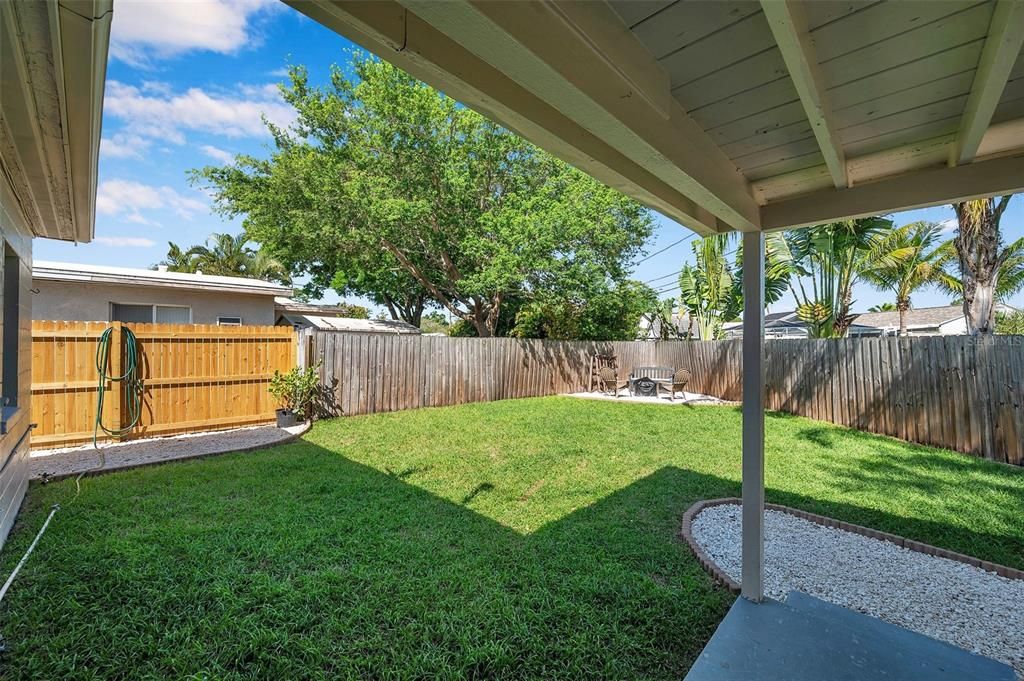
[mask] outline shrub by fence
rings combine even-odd
[[[767,340],[767,408],[1017,464],[1024,464],[1024,338],[998,337],[981,341],[965,336],[909,338],[856,338],[836,340]],[[736,401],[742,399],[740,341],[698,342],[616,342],[608,343],[348,334],[340,332],[308,331],[300,344],[300,355],[323,361],[320,377],[334,399],[333,411],[347,415],[576,392],[588,389],[591,357],[595,354],[615,354],[623,377],[635,366],[687,367],[692,371],[690,390]]]
[[[128,438],[205,431],[274,421],[275,402],[265,389],[275,370],[288,370],[295,365],[295,332],[290,327],[189,325],[88,322],[34,321],[32,325],[32,418],[38,425],[31,438],[32,447],[56,447],[83,443],[92,439],[98,392],[98,375],[95,363],[97,343],[105,328],[113,327],[108,374],[120,373],[126,356],[121,328],[131,329],[138,339],[139,372],[144,387],[141,419]],[[108,380],[103,423],[111,428],[127,425],[128,418],[123,384]]]

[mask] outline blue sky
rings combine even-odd
[[[209,197],[188,184],[186,173],[192,168],[228,162],[235,153],[265,155],[271,142],[260,116],[282,125],[292,120],[290,110],[278,97],[276,86],[289,64],[305,64],[314,83],[327,80],[330,64],[346,64],[355,45],[276,0],[194,0],[190,2],[155,3],[119,0],[115,6],[103,126],[95,242],[82,246],[40,239],[35,246],[36,259],[148,268],[165,256],[169,240],[186,247],[203,241],[213,232],[239,232],[240,222],[225,220],[211,212]],[[676,283],[673,273],[692,257],[691,239],[637,263],[633,276],[668,290]],[[647,250],[651,255],[687,236],[690,232],[661,216]],[[1024,196],[1014,198],[1002,221],[1006,240],[1024,237]],[[941,207],[895,214],[897,224],[920,220],[940,222],[953,218],[951,208]],[[860,285],[855,292],[855,311],[891,299],[890,295]],[[914,297],[915,307],[947,303],[947,296],[927,290]],[[792,309],[792,299],[782,299],[772,310]],[[1024,308],[1024,294],[1019,294],[1010,303]],[[329,293],[325,300],[335,302],[338,297]]]

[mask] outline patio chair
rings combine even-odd
[[[685,400],[685,388],[691,376],[690,370],[684,369],[677,369],[673,374],[670,382],[658,383],[659,390],[665,390],[669,391],[670,400],[674,401],[674,396],[677,391],[684,392],[684,402]]]
[[[617,398],[619,388],[628,388],[628,381],[620,381],[615,370],[608,366],[600,367],[598,371],[598,389],[603,392],[610,392]]]

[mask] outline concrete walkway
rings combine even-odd
[[[757,605],[741,597],[736,601],[683,681],[822,681],[857,681],[889,679],[896,681],[1015,681],[1014,671],[1007,665],[865,615],[792,591],[784,602],[768,600]]]
[[[90,445],[71,448],[32,451],[30,458],[30,478],[35,479],[64,477],[84,472],[110,471],[175,460],[186,459],[230,452],[256,450],[283,444],[296,438],[308,430],[310,424],[301,424],[288,428],[280,428],[270,425],[169,437],[153,438],[101,445],[99,453]]]

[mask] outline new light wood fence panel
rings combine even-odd
[[[277,405],[266,389],[275,370],[287,371],[296,365],[295,333],[290,327],[139,324],[92,322],[34,321],[32,329],[32,417],[38,425],[32,436],[32,447],[54,447],[84,443],[92,439],[98,392],[98,375],[95,364],[97,344],[104,329],[114,326],[108,375],[123,367],[125,349],[120,327],[131,329],[138,339],[139,371],[144,387],[142,416],[129,438],[211,430],[272,422]],[[120,383],[108,381],[104,424],[112,428],[128,422],[127,398]]]
[[[905,338],[857,338],[834,340],[766,340],[767,408],[1021,465],[1024,461],[1024,337],[998,337],[982,340],[964,336]],[[322,360],[321,378],[335,399],[334,412],[348,415],[587,391],[591,357],[595,354],[616,354],[621,378],[638,366],[686,367],[693,373],[688,389],[732,401],[742,400],[742,358],[740,341],[696,342],[585,342],[374,335],[316,331],[306,335],[307,355]]]

